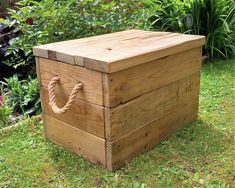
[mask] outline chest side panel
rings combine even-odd
[[[41,95],[43,107],[43,113],[66,123],[74,127],[75,127],[99,137],[104,138],[104,107],[103,107],[96,105],[90,103],[79,99],[76,99],[74,103],[70,108],[69,110],[62,114],[58,115],[54,113],[49,105],[49,103],[48,90],[44,88],[41,88]],[[68,96],[64,94],[58,93],[56,91],[56,102],[59,107],[63,107],[68,100]]]
[[[97,137],[86,132],[71,126],[57,119],[51,117],[44,114],[43,118],[44,120],[44,124],[46,136],[52,141],[55,143],[67,148],[73,152],[96,164],[101,164],[106,167],[105,145],[105,140]]]
[[[199,73],[193,74],[195,75],[190,76],[166,86],[161,88],[145,94],[129,102],[110,109],[106,109],[110,123],[107,129],[106,136],[108,140],[114,140],[119,138],[152,121],[182,106],[187,105],[188,100],[197,101],[195,97],[198,97],[199,84],[200,80]]]
[[[40,80],[42,88],[43,87],[47,88],[50,81],[54,76],[58,75],[60,79],[59,83],[56,87],[55,90],[56,92],[68,95],[70,94],[73,88],[77,83],[82,82],[83,84],[83,89],[80,93],[79,91],[77,98],[84,100],[91,103],[103,106],[103,101],[102,78],[102,73],[95,71],[87,69],[86,68],[73,65],[67,64],[60,62],[46,59],[42,58],[39,58]]]
[[[106,150],[107,168],[111,170],[117,169],[124,165],[128,161],[139,154],[152,148],[158,143],[162,140],[166,138],[171,134],[197,118],[198,111],[199,89],[199,73],[197,73],[181,81],[180,80],[181,84],[177,84],[178,86],[173,86],[177,90],[168,90],[170,91],[165,93],[170,97],[165,101],[160,99],[161,103],[154,103],[154,101],[150,99],[150,101],[157,105],[153,109],[149,111],[150,108],[146,105],[142,103],[140,106],[136,106],[137,110],[130,110],[130,112],[138,112],[132,114],[133,119],[131,119],[133,127],[140,119],[140,115],[146,115],[146,113],[153,114],[154,109],[156,113],[165,112],[161,115],[157,116],[151,121],[135,129],[113,141],[107,141],[106,146]],[[187,85],[190,81],[190,87],[187,87],[182,90],[178,87],[180,87],[185,84]],[[186,95],[181,95],[182,92],[188,94]],[[165,97],[164,96],[163,92],[160,98]],[[159,98],[157,97],[155,98],[156,102]],[[182,96],[177,98],[177,95]],[[118,135],[120,133],[115,131]],[[125,112],[128,114],[128,110]],[[178,91],[177,87],[180,89]]]
[[[40,85],[40,92],[42,104],[43,114],[47,115],[73,127],[75,127],[86,132],[101,138],[105,138],[104,125],[105,127],[104,112],[104,108],[102,105],[103,101],[102,78],[102,74],[98,72],[94,71],[88,70],[84,68],[53,61],[39,58],[37,58],[37,72]],[[48,84],[52,78],[57,75],[58,75],[60,79],[55,88],[55,93],[56,103],[59,108],[62,108],[66,103],[73,88],[77,83],[82,82],[83,84],[83,89],[79,91],[77,96],[74,102],[70,108],[66,112],[61,114],[57,114],[54,112],[49,104]],[[95,104],[96,101],[99,104]]]
[[[186,77],[195,73],[199,71],[201,66],[201,48],[194,49],[183,52],[152,61],[148,63],[141,65],[122,71],[106,75],[106,82],[104,86],[107,88],[104,94],[105,98],[104,102],[106,107],[113,107],[124,103],[132,99],[159,88]]]

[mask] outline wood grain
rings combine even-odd
[[[133,37],[134,36],[144,33],[143,31],[137,30],[127,30],[129,31],[121,32],[117,32],[109,34],[99,35],[91,37],[84,38],[66,41],[57,42],[44,45],[36,46],[33,48],[33,52],[35,56],[37,56],[47,58],[53,57],[53,61],[55,59],[59,61],[62,61],[66,63],[73,64],[75,63],[80,66],[84,66],[83,60],[83,56],[78,56],[76,55],[76,51],[78,50],[83,53],[87,51],[87,47],[99,44],[104,43],[111,40],[124,39],[130,35]]]
[[[44,111],[43,100],[43,98],[41,94],[41,76],[39,75],[41,75],[40,71],[39,58],[37,57],[35,57],[36,67],[37,81],[38,79],[39,90],[41,102],[40,105],[41,105],[42,113]]]
[[[126,135],[113,142],[107,141],[106,146],[107,169],[111,170],[115,170],[125,165],[125,164],[136,156],[142,153],[151,149],[158,143],[179,129],[183,127],[197,118],[197,111],[198,103],[196,100],[190,101],[185,102],[185,105],[182,105],[169,112],[162,117],[153,121],[150,123],[141,127]]]
[[[104,131],[104,107],[99,106],[82,100],[76,99],[74,104],[72,105],[70,109],[63,114],[58,115],[54,113],[49,105],[49,100],[48,93],[47,89],[46,89],[42,87],[41,90],[41,97],[44,109],[43,113],[47,115],[57,119],[71,126],[75,127],[99,137],[104,138],[105,138]],[[56,94],[56,101],[58,106],[60,107],[64,106],[68,99],[68,96],[63,94],[57,93]]]
[[[103,73],[102,77],[103,93],[103,102],[104,106],[108,107],[112,106],[110,104],[110,94],[109,96],[110,92],[110,85],[109,80],[110,74]]]
[[[150,32],[138,30],[131,30],[105,35],[99,36],[56,43],[35,47],[33,50],[35,56],[50,58],[69,63],[74,64],[102,72],[110,73],[119,71],[160,58],[177,53],[202,46],[205,42],[205,36],[187,35],[177,33],[161,32]]]
[[[174,109],[180,106],[185,104],[185,101],[193,100],[197,100],[194,96],[198,96],[199,86],[199,72],[193,75],[173,83],[169,85],[153,91],[149,93],[143,95],[129,102],[111,109],[106,109],[106,117],[110,120],[109,127],[106,126],[106,136],[107,140],[114,140],[124,135],[125,135],[159,117],[163,116]]]
[[[84,55],[83,54],[84,60],[84,66],[87,68],[107,73],[116,72],[125,69],[150,61],[151,59],[148,60],[149,55],[143,58],[142,57],[142,62],[139,61],[141,56],[145,53],[146,47],[144,43],[146,42],[148,47],[153,48],[154,45],[151,45],[151,41],[148,40],[151,39],[154,41],[159,41],[164,40],[167,38],[172,38],[181,34],[177,33],[168,33],[162,32],[154,33],[145,32],[138,35],[140,36],[129,36],[129,38],[124,39],[120,39],[110,42],[109,40],[105,43],[101,43],[94,48],[90,48],[90,51],[86,51]],[[97,54],[103,54],[106,56],[100,56]],[[130,59],[134,58],[133,63]],[[155,57],[152,59],[156,59]]]
[[[110,74],[106,74],[106,76],[103,76],[104,97],[105,98],[104,102],[106,107],[113,107],[126,102],[132,99],[159,88],[167,85],[178,80],[182,79],[199,71],[201,66],[201,48],[196,48],[183,52],[163,58],[152,61],[151,62],[134,67],[118,72]]]
[[[95,71],[89,70],[85,68],[73,65],[71,65],[42,58],[39,59],[40,72],[41,84],[43,87],[47,87],[50,81],[54,76],[58,75],[60,79],[60,81],[55,88],[56,92],[68,95],[70,95],[71,92],[73,88],[77,83],[82,82],[83,84],[83,90],[79,91],[77,98],[99,105],[103,106],[103,98],[102,73],[97,72]]]
[[[71,151],[94,163],[99,164],[103,164],[101,165],[106,166],[105,147],[105,140],[97,137],[81,130],[64,123],[56,119],[51,117],[44,114],[43,118],[46,136],[47,137],[53,142],[67,148]]]
[[[93,54],[95,49],[103,49],[103,48],[107,49],[107,44],[110,44],[110,41],[127,40],[131,37],[134,38],[141,36],[142,37],[153,34],[156,35],[156,32],[146,32],[139,30],[127,30],[129,31],[122,32],[118,32],[110,34],[102,35],[91,37],[63,42],[56,43],[53,45],[54,44],[50,44],[48,45],[52,47],[46,48],[46,50],[48,52],[48,56],[50,59],[50,49],[53,49],[53,54],[54,52],[53,58],[55,57],[58,61],[67,62],[65,63],[75,64],[80,66],[84,66],[85,62],[89,61],[90,62],[88,63],[98,67],[100,67],[95,69],[96,70],[105,68],[106,63],[101,63],[104,61],[100,61],[98,64],[98,58],[97,61],[91,62],[94,60],[91,58],[87,59],[86,60],[82,54],[86,54],[92,52]],[[169,32],[157,32],[159,33],[158,38],[170,34]],[[87,51],[92,48],[93,50]],[[77,55],[77,54],[79,50],[79,55]]]
[[[145,63],[151,61],[184,51],[191,49],[200,47],[204,45],[205,41],[204,37],[198,38],[194,36],[193,37],[177,35],[175,36],[171,37],[166,37],[159,40],[153,40],[153,42],[147,40],[139,42],[136,45],[133,41],[126,45],[124,44],[114,45],[111,47],[107,47],[104,49],[97,49],[98,54],[103,54],[103,56],[91,54],[87,55],[84,59],[85,64],[84,66],[91,69],[103,72],[110,73],[116,72]],[[115,52],[107,52],[106,53],[107,49],[111,49]],[[170,34],[166,36],[171,36]]]
[[[41,81],[40,72],[39,59],[38,57],[35,57],[36,69],[37,78],[39,85],[40,87],[41,85]]]

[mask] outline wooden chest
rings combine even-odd
[[[55,143],[59,144],[92,162],[102,165],[110,170],[118,169],[131,159],[141,153],[152,148],[163,139],[197,118],[201,60],[202,50],[205,40],[204,36],[187,35],[165,32],[149,32],[137,30],[126,31],[86,38],[56,43],[34,47],[33,51],[36,57],[38,78],[40,82],[40,88],[46,136]],[[62,107],[67,104],[66,110]],[[70,104],[66,102],[70,99]]]

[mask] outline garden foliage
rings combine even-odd
[[[13,111],[13,108],[7,105],[7,103],[6,96],[2,96],[4,95],[0,96],[0,129],[8,125],[11,116]]]
[[[181,0],[156,0],[155,3],[155,15],[151,18],[150,18],[153,23],[153,28],[157,30],[163,31],[180,32],[182,33],[186,31],[187,29],[185,26],[184,22],[184,18],[189,8],[189,3]]]
[[[12,108],[8,106],[4,106],[0,107],[0,128],[7,126],[9,121],[10,121],[10,117],[12,113]]]
[[[156,1],[156,11],[155,16],[151,18],[154,22],[153,27],[158,30],[162,30],[178,32],[184,32],[198,35],[198,34],[207,36],[206,37],[205,54],[210,58],[227,58],[235,56],[235,0],[170,0],[162,0],[160,1]],[[192,29],[188,31],[184,24],[185,16],[188,13],[193,16],[193,24]]]
[[[4,87],[4,91],[1,93],[5,93],[8,97],[7,104],[14,109],[14,113],[17,117],[17,114],[31,115],[40,113],[40,103],[38,87],[38,82],[37,80],[30,77],[26,80],[19,80],[18,76],[14,75],[13,77],[7,78],[6,77],[5,82],[1,82]]]
[[[15,21],[15,32],[21,31],[21,36],[11,40],[11,45],[7,51],[5,64],[6,62],[8,65],[19,66],[31,64],[35,61],[32,55],[32,47],[36,45],[44,44],[59,41],[85,37],[107,33],[133,28],[140,28],[144,29],[148,27],[149,9],[144,9],[144,0],[133,0],[125,1],[127,0],[111,1],[110,2],[103,0],[85,0],[81,1],[73,0],[45,0],[39,1],[23,0],[18,4],[20,8],[17,10],[10,10],[9,14]]]

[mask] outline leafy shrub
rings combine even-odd
[[[0,106],[0,128],[6,127],[7,126],[10,119],[10,117],[12,113],[12,111],[13,111],[11,107],[6,106],[2,106],[1,108]]]
[[[19,68],[6,65],[2,62],[5,60],[6,61],[5,55],[10,45],[12,39],[19,37],[20,33],[20,31],[15,31],[15,29],[13,25],[15,25],[16,22],[15,21],[10,19],[10,18],[5,19],[5,20],[0,18],[0,69],[1,71],[0,76],[0,80],[3,80],[3,78],[12,76],[13,74],[17,73],[23,78],[27,77],[27,73],[33,68],[31,67],[19,67]],[[16,58],[15,54],[12,54],[7,56],[7,61],[8,59],[9,65],[12,60],[17,61],[17,56]],[[22,51],[21,54],[22,55],[23,55]]]
[[[32,53],[32,46],[59,41],[90,36],[128,29],[131,28],[146,28],[149,26],[147,22],[148,19],[149,9],[144,9],[145,4],[143,0],[128,0],[130,1],[122,0],[116,1],[94,0],[85,0],[81,1],[73,0],[43,0],[41,1],[25,0],[20,1],[18,10],[10,10],[9,14],[15,21],[15,32],[20,31],[22,36],[14,38],[10,42],[11,46],[8,48],[6,56],[6,64],[14,66],[31,65],[34,60]]]
[[[4,95],[0,95],[0,129],[7,126],[13,111],[13,108],[7,105],[6,98]]]
[[[206,52],[210,58],[219,57],[229,58],[235,55],[235,1],[233,0],[223,1],[225,0],[194,0],[191,4],[191,10],[194,17],[194,21],[193,34],[199,34],[207,36],[205,48]]]
[[[227,58],[235,56],[235,0],[177,0],[163,0],[161,1],[156,1],[156,15],[151,19],[154,19],[154,28],[158,30],[162,30],[180,32],[187,32],[187,28],[185,26],[184,21],[186,13],[191,13],[193,17],[193,26],[189,33],[194,34],[198,34],[207,36],[206,37],[205,53],[211,58]]]
[[[154,23],[153,22],[153,27],[157,30],[161,30],[175,32],[180,32],[182,33],[186,31],[186,28],[184,22],[184,18],[187,12],[189,5],[190,4],[185,1],[179,0],[159,0],[155,1],[156,4],[155,9],[156,13],[151,19]]]
[[[5,82],[0,82],[3,84],[4,88],[4,92],[8,94],[9,102],[9,106],[10,106],[14,109],[14,113],[17,114],[31,115],[40,113],[40,103],[38,85],[38,81],[29,77],[28,80],[19,80],[17,75],[13,75],[15,76],[5,79]]]

